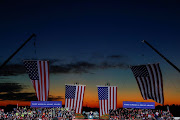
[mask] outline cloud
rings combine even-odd
[[[48,59],[41,59],[45,61],[48,60],[49,61],[49,65],[50,64],[53,65],[51,64],[56,64],[56,63],[64,61],[63,59],[50,59],[46,58]],[[35,58],[34,60],[36,60]]]
[[[65,59],[59,60],[61,59],[51,59],[49,60],[50,64],[50,73],[92,73],[93,70],[104,69],[115,68],[124,69],[128,68],[128,66],[127,62],[122,62],[124,61],[128,61],[123,59],[127,57],[125,57],[122,55],[117,55],[105,56],[98,54],[94,54],[96,55],[91,56],[89,60],[77,61],[73,62],[65,63],[66,60]],[[22,74],[26,73],[26,70],[23,64],[12,64],[6,66],[2,69],[0,71],[0,76],[9,76]]]
[[[126,69],[128,68],[128,64],[122,63],[118,62],[120,63],[112,63],[106,62],[102,62],[99,66],[98,68],[104,69],[113,68]]]
[[[50,72],[53,73],[92,73],[89,71],[100,69],[116,68],[123,69],[127,69],[128,67],[128,65],[124,63],[118,63],[106,62],[108,61],[97,64],[92,63],[88,62],[82,62],[84,61],[80,62],[68,64],[59,65],[53,66],[50,67]]]
[[[124,56],[120,55],[110,55],[112,56],[107,56],[107,58],[116,59],[124,58]]]
[[[90,63],[82,61],[82,62],[73,63],[60,65],[52,66],[50,68],[50,72],[55,73],[87,73],[89,69],[93,69],[97,66],[94,64]]]
[[[0,101],[7,100],[13,100],[28,101],[37,101],[37,97],[36,97],[35,93],[33,93],[21,92],[28,86],[23,85],[19,83],[0,83]],[[49,101],[53,101],[63,99],[63,97],[59,96],[55,96],[49,95],[48,99]]]
[[[25,73],[26,69],[25,68],[23,65],[24,64],[12,64],[4,66],[1,70],[0,68],[0,76],[8,76],[21,74]]]
[[[0,89],[1,87],[0,92],[0,93],[3,92],[9,93],[18,92],[22,91],[25,87],[25,86],[18,83],[0,83]]]
[[[37,101],[37,97],[36,97],[35,93],[1,93],[0,96],[0,101],[7,100],[11,100],[26,101]],[[63,97],[59,96],[55,96],[49,95],[48,100],[49,101],[55,101],[63,99]]]

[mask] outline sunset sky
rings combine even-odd
[[[34,32],[37,36],[27,43],[3,69],[0,75],[0,105],[14,104],[25,105],[29,105],[28,101],[35,100],[34,95],[34,90],[28,76],[25,72],[22,61],[26,59],[50,60],[50,100],[60,100],[64,105],[65,91],[65,84],[73,84],[76,82],[86,85],[83,106],[94,107],[98,107],[98,95],[96,85],[103,85],[108,82],[112,85],[117,85],[118,94],[118,107],[122,107],[122,101],[130,101],[145,102],[141,96],[138,86],[131,70],[129,69],[129,65],[136,65],[152,63],[160,63],[163,76],[164,94],[165,104],[180,104],[180,73],[173,68],[149,47],[140,41],[146,40],[156,48],[180,69],[180,33],[180,2],[174,1],[136,0],[126,0],[118,1],[112,0],[108,1],[104,0],[91,0],[71,1],[67,0],[55,1],[42,1],[28,0],[24,1],[0,0],[0,38],[1,42],[0,47],[0,65]],[[147,100],[147,102],[153,102],[152,100]]]

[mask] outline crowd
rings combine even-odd
[[[128,109],[122,108],[124,109],[111,110],[109,111],[110,119],[111,120],[119,120],[117,119],[124,120],[173,120],[173,116],[170,112],[170,111],[155,110],[147,109]]]
[[[62,108],[29,108],[24,107],[16,109],[15,109],[11,112],[6,112],[5,114],[5,112],[1,110],[0,113],[0,120],[20,120],[18,119],[23,120],[34,120],[38,119],[39,120],[39,119],[46,120],[58,119],[63,120],[72,120],[72,119],[75,115],[75,114],[74,110]]]
[[[4,112],[4,109],[0,110],[0,120],[37,120],[35,119],[42,120],[50,120],[54,119],[61,120],[73,120],[71,119],[75,118],[75,113],[73,109],[59,108],[29,108],[24,107],[20,108],[17,108],[10,112]],[[145,109],[127,109],[123,108],[123,109],[110,110],[109,113],[109,119],[112,120],[152,120],[173,120],[173,117],[170,111],[155,110]],[[93,117],[93,113],[91,112],[90,113]],[[90,117],[89,119],[91,119]]]

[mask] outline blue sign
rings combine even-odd
[[[31,101],[31,107],[45,107],[49,108],[56,107],[62,107],[62,101]]]
[[[127,101],[123,101],[123,108],[135,108],[148,109],[155,109],[155,102],[135,102]]]

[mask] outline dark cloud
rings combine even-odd
[[[128,68],[128,65],[124,63],[114,63],[104,62],[100,64],[98,68],[104,69],[113,68],[126,69]]]
[[[97,59],[95,60],[100,59],[105,59],[105,55],[98,53],[93,53],[91,57],[89,58],[93,59]]]
[[[120,55],[110,55],[112,56],[107,56],[107,58],[115,59],[124,58],[124,56]]]
[[[25,73],[26,69],[25,68],[23,65],[24,64],[12,64],[4,66],[1,70],[0,68],[0,76],[8,76],[21,74]]]
[[[28,101],[37,101],[37,97],[36,97],[35,93],[1,93],[0,95],[0,99],[1,101],[6,100],[13,100]]]
[[[0,101],[7,100],[13,100],[28,101],[37,101],[37,97],[36,97],[35,93],[33,93],[21,92],[28,86],[22,85],[19,83],[0,83]],[[61,96],[55,96],[49,95],[49,96],[48,100],[51,101],[53,101],[63,99]]]
[[[1,69],[0,70],[0,76],[16,76],[17,75],[26,73],[26,70],[23,64],[23,62],[19,64],[10,64],[5,66]],[[41,59],[44,60],[49,60],[49,61],[51,65],[56,63],[63,60],[58,59]],[[35,60],[37,59],[33,59],[31,60]],[[2,79],[1,77],[0,79]]]
[[[4,77],[0,76],[0,80],[6,79],[4,80],[10,79],[8,77]]]
[[[95,64],[87,62],[78,62],[76,63],[66,64],[62,65],[52,66],[50,68],[50,72],[55,73],[92,73],[89,71],[93,70],[102,69],[114,68],[127,69],[128,67],[128,65],[124,63],[117,63],[103,62],[99,64]]]
[[[35,93],[1,93],[0,96],[0,101],[7,100],[11,100],[26,101],[37,101],[37,98]],[[49,101],[55,101],[63,99],[63,97],[59,96],[55,96],[49,95],[48,100]]]
[[[48,100],[49,101],[56,101],[64,99],[62,96],[55,96],[49,95]]]
[[[121,55],[113,55],[105,57],[100,55],[93,55],[96,56],[97,58],[93,57],[95,58],[93,60],[89,60],[92,62],[86,61],[80,61],[68,63],[61,64],[66,60],[54,59],[49,60],[50,64],[50,73],[92,73],[92,70],[103,69],[115,68],[124,69],[128,67],[127,63],[123,62],[122,62],[125,57]],[[6,66],[2,69],[0,71],[0,76],[9,76],[22,74],[26,73],[26,70],[23,64],[11,64]],[[44,58],[43,60],[45,60]],[[100,59],[101,58],[103,59]]]
[[[43,58],[44,59],[40,59],[46,61],[48,60],[50,64],[54,64],[65,60],[61,59],[55,59]],[[37,60],[37,58],[33,58],[30,60]],[[24,59],[22,62],[23,64]],[[26,60],[26,59],[25,58],[25,60]],[[29,60],[29,59],[28,58],[28,60]]]
[[[23,90],[25,87],[25,86],[18,83],[0,83],[0,93],[3,92],[11,93],[15,92],[19,92]]]
[[[54,64],[64,61],[63,59],[41,59],[45,61],[48,60],[50,62],[48,63],[52,65],[53,64]],[[36,60],[36,59],[35,58],[35,60]]]
[[[91,63],[85,62],[78,62],[76,63],[67,64],[52,66],[50,68],[50,72],[55,73],[87,73],[89,69],[93,69],[97,66],[96,65]]]

